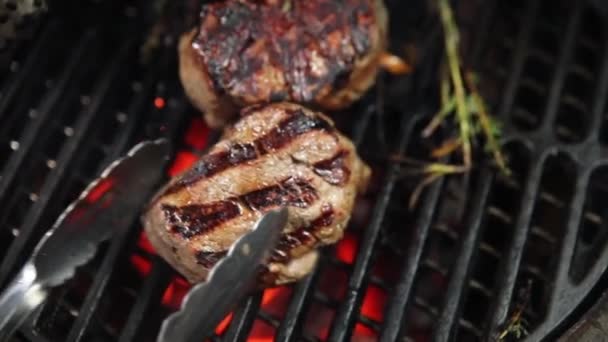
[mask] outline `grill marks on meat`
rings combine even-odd
[[[228,201],[221,201],[200,205],[188,205],[179,207],[170,205],[162,205],[162,209],[166,218],[167,222],[169,222],[171,231],[186,239],[202,234],[240,215],[241,211],[239,207],[235,202],[227,200]]]
[[[225,135],[193,169],[171,181],[153,200],[143,219],[145,229],[151,242],[162,256],[191,282],[205,280],[209,270],[222,257],[237,238],[248,232],[265,212],[279,206],[287,206],[289,210],[288,223],[279,244],[260,279],[263,286],[291,282],[305,275],[313,266],[316,260],[315,248],[334,243],[341,238],[350,217],[356,195],[365,188],[369,177],[369,169],[358,157],[351,142],[338,132],[329,118],[295,104],[281,103],[253,109],[231,128],[225,131]]]
[[[308,207],[318,199],[318,195],[315,188],[305,179],[291,177],[277,184],[248,193],[242,197],[243,201],[251,208],[255,210],[263,210],[283,206],[290,206],[302,208]]]
[[[311,221],[308,225],[297,228],[295,231],[284,235],[279,241],[277,247],[273,252],[271,258],[271,262],[275,262],[284,263],[294,256],[293,251],[299,248],[312,246],[319,240],[315,235],[319,229],[330,226],[334,220],[334,210],[330,204],[324,204],[321,209],[321,215]]]
[[[227,251],[217,252],[210,252],[200,251],[196,253],[196,257],[197,263],[201,265],[206,268],[210,268],[214,266],[217,262],[227,255]]]
[[[383,0],[267,0],[225,0],[204,5],[201,12],[199,28],[181,37],[180,46],[180,74],[185,90],[195,105],[205,112],[208,123],[215,127],[223,125],[227,116],[234,115],[234,109],[254,104],[284,101],[304,103],[327,109],[338,109],[347,107],[373,84],[378,69],[377,59],[386,46],[387,16]]]
[[[203,6],[200,29],[192,45],[208,68],[215,91],[230,93],[239,98],[253,97],[264,102],[275,100],[290,100],[298,102],[310,102],[329,84],[333,84],[351,70],[355,61],[369,51],[372,45],[370,33],[375,22],[373,2],[366,0],[348,0],[342,1],[328,0],[296,1],[290,0],[270,2],[230,0]],[[274,75],[276,87],[270,91],[252,81],[270,65],[272,69],[283,73]],[[286,11],[288,1],[291,5]]]
[[[324,130],[329,132],[333,132],[333,127],[325,120],[321,118],[307,116],[301,111],[297,111],[297,113],[280,123],[277,128],[273,129],[271,132],[256,140],[255,144],[258,148],[261,154],[265,154],[276,150],[290,143],[295,138],[313,130]]]
[[[191,171],[187,172],[179,182],[177,182],[166,190],[165,194],[173,193],[178,191],[192,183],[206,177],[209,177],[217,173],[255,159],[277,150],[293,141],[297,137],[314,130],[324,130],[333,134],[334,128],[325,119],[318,117],[312,117],[305,114],[300,110],[290,113],[289,117],[279,123],[278,126],[266,134],[250,143],[234,143],[226,150],[204,156],[194,167]]]
[[[184,174],[183,178],[178,182],[166,189],[165,195],[179,191],[183,188],[203,178],[212,176],[217,173],[246,162],[257,158],[258,154],[253,144],[245,143],[234,143],[227,150],[207,155],[201,158],[190,171]]]
[[[312,221],[309,225],[298,228],[296,231],[283,235],[279,241],[276,248],[273,252],[270,261],[275,262],[284,263],[294,256],[292,252],[296,249],[306,246],[308,247],[314,245],[318,239],[315,235],[316,231],[321,228],[330,226],[333,222],[334,218],[334,212],[332,206],[327,204],[322,207],[322,211],[321,215]],[[210,268],[227,255],[227,251],[219,252],[212,252],[198,251],[196,255],[197,262],[205,267]]]
[[[289,206],[305,208],[314,203],[319,198],[315,189],[306,179],[289,177],[275,185],[262,188],[243,195],[237,198],[200,205],[188,205],[179,207],[168,205],[161,205],[167,221],[171,224],[171,230],[182,237],[188,239],[205,233],[240,215],[241,210],[237,202],[243,203],[252,210],[263,210],[283,206]]]
[[[324,180],[333,185],[341,185],[345,184],[348,180],[350,175],[350,171],[346,165],[346,158],[349,152],[345,150],[341,150],[335,155],[329,159],[317,162],[313,165],[315,173],[324,179]]]

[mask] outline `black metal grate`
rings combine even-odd
[[[421,4],[390,0],[392,48],[399,49],[414,36],[418,38],[420,58],[424,61],[414,75],[406,77],[381,76],[375,88],[348,113],[336,114],[337,125],[355,141],[362,156],[375,168],[371,191],[360,200],[349,232],[341,243],[326,250],[315,272],[298,284],[280,289],[251,296],[239,306],[226,330],[215,341],[246,340],[248,336],[289,341],[347,340],[476,341],[491,339],[517,305],[519,293],[530,285],[530,300],[524,312],[531,342],[566,327],[585,305],[585,298],[605,282],[602,278],[608,264],[606,213],[602,200],[608,193],[608,117],[605,100],[608,92],[608,28],[603,17],[580,1],[461,1],[464,23],[472,34],[465,36],[467,56],[482,76],[484,92],[504,124],[505,144],[514,174],[505,178],[484,165],[467,177],[449,177],[429,187],[415,211],[407,210],[408,197],[418,179],[403,177],[400,166],[386,161],[391,152],[424,158],[433,143],[418,139],[420,129],[435,109],[435,74],[440,30]],[[186,162],[200,154],[209,133],[185,99],[177,79],[174,22],[158,19],[157,9],[146,1],[112,2],[80,1],[52,11],[28,36],[4,44],[0,57],[0,212],[0,286],[5,284],[61,210],[106,165],[139,140],[167,135],[175,144],[176,160]],[[114,237],[71,281],[56,290],[15,339],[25,341],[154,341],[160,321],[172,310],[171,297],[184,290],[170,268],[141,243],[139,226],[136,222],[131,233]],[[184,9],[169,3],[168,16]]]

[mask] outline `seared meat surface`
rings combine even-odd
[[[242,111],[240,120],[225,131],[221,140],[189,170],[173,179],[155,196],[143,218],[146,234],[161,256],[193,283],[205,280],[209,270],[226,252],[236,239],[252,229],[255,223],[265,212],[281,206],[288,206],[289,217],[280,242],[260,280],[262,287],[294,281],[306,275],[313,267],[317,256],[315,248],[334,243],[341,238],[350,218],[356,195],[366,188],[370,173],[370,168],[360,160],[351,141],[338,133],[329,117],[289,102],[249,107]]]
[[[378,69],[378,58],[386,47],[387,13],[382,0],[227,0],[205,5],[202,10],[199,27],[181,37],[179,46],[180,62],[180,76],[186,92],[194,105],[204,112],[207,123],[214,128],[222,127],[238,113],[238,109],[248,105],[282,101],[296,102],[320,109],[338,109],[345,108],[360,97],[374,82]]]

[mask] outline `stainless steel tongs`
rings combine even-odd
[[[168,317],[162,324],[157,342],[200,342],[213,333],[214,329],[239,300],[251,289],[259,270],[259,266],[265,262],[278,241],[281,232],[287,221],[287,209],[283,208],[265,214],[257,223],[254,229],[235,242],[226,256],[213,267],[206,282],[195,285],[184,298],[180,309]]]

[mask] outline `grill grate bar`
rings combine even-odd
[[[499,277],[497,283],[502,285],[497,292],[489,328],[486,332],[487,336],[498,329],[507,316],[512,298],[515,285],[530,227],[535,199],[540,183],[545,156],[537,156],[532,159],[539,161],[531,166],[528,178],[526,182],[514,231],[510,249],[507,254],[506,258],[509,262],[503,265],[499,272]]]
[[[552,296],[552,305],[558,307],[563,298],[561,298],[566,291],[572,288],[570,284],[569,275],[570,265],[571,265],[579,231],[581,219],[585,203],[586,192],[591,175],[591,170],[587,170],[580,172],[577,180],[576,189],[569,212],[568,222],[564,234],[563,244],[560,256],[559,265],[556,276],[555,289]],[[567,305],[560,310],[551,310],[552,316],[547,319],[549,321],[557,319],[564,319],[572,308]]]
[[[112,274],[113,266],[125,243],[128,235],[128,229],[125,233],[118,235],[112,241],[108,253],[95,277],[94,282],[89,291],[82,306],[84,310],[80,311],[78,316],[70,332],[66,341],[80,341],[84,334],[94,313],[102,293],[106,287]],[[134,44],[133,38],[124,45],[115,61],[109,68],[110,71],[105,74],[109,75],[101,83],[95,97],[97,103],[89,108],[98,108],[113,84],[113,80],[121,69],[123,63]],[[112,158],[112,160],[118,157],[125,146],[116,143],[107,159]],[[123,136],[128,136],[128,132],[123,132]],[[130,116],[131,122],[136,116]],[[96,112],[98,110],[92,109]]]
[[[127,240],[128,232],[124,232],[111,240],[107,255],[104,259],[98,272],[95,277],[94,282],[87,294],[82,306],[66,340],[67,341],[81,341],[90,325],[94,314],[110,279],[113,274],[114,265],[118,256],[121,254],[121,251]]]
[[[495,16],[500,13],[497,11],[498,1],[484,1],[484,6],[479,20],[475,20],[473,23],[466,25],[468,30],[470,27],[477,32],[470,54],[465,60],[471,60],[473,65],[479,64],[479,59],[485,46],[487,46],[487,42],[492,38],[490,33],[491,31],[489,28],[491,23],[495,20]]]
[[[413,227],[417,227],[413,235],[415,240],[411,243],[413,247],[405,258],[407,260],[403,268],[399,270],[400,278],[398,281],[393,293],[388,300],[389,305],[386,312],[387,312],[384,325],[380,337],[380,341],[393,341],[397,340],[401,332],[406,311],[405,309],[411,300],[416,274],[421,265],[423,265],[422,258],[425,243],[432,225],[434,213],[432,209],[437,205],[443,185],[443,178],[431,187],[421,209],[422,215]],[[428,262],[432,264],[437,264],[429,260]]]
[[[603,58],[601,58],[601,66],[598,73],[600,76],[596,89],[592,96],[593,102],[590,108],[591,110],[591,120],[589,124],[591,128],[590,133],[587,138],[587,142],[598,142],[601,130],[600,128],[604,113],[604,109],[608,101],[606,94],[608,94],[608,40],[606,40],[602,48]],[[604,31],[604,35],[608,36],[608,25]]]
[[[517,38],[517,44],[513,58],[512,63],[509,67],[508,78],[497,114],[497,118],[504,120],[507,116],[512,111],[515,99],[518,83],[520,82],[524,68],[524,63],[530,47],[531,34],[540,9],[540,0],[532,0],[527,2],[527,6],[525,10],[525,17]]]
[[[171,269],[160,257],[154,256],[151,269],[153,270],[145,279],[143,287],[130,313],[124,328],[118,340],[120,342],[137,341],[140,330],[145,319],[146,312],[149,312],[154,305],[159,305],[158,300],[162,295],[171,280]],[[179,128],[179,116],[171,115],[174,119],[170,123],[165,132],[166,136],[175,136]],[[159,75],[158,71],[166,68],[156,66],[151,76],[146,81],[144,89],[151,89]],[[131,108],[140,108],[149,91],[144,90]],[[161,60],[161,66],[169,59],[172,54],[170,49],[166,49]],[[185,103],[182,98],[177,107],[176,112],[181,114],[185,109]],[[133,113],[141,113],[139,109]]]
[[[152,68],[152,70],[144,81],[141,91],[130,104],[126,112],[128,114],[127,117],[131,119],[126,122],[124,126],[123,132],[118,138],[116,144],[117,147],[113,154],[111,154],[105,162],[111,162],[120,156],[115,151],[122,152],[126,147],[132,137],[132,134],[136,127],[136,124],[139,123],[139,119],[144,113],[146,102],[152,94],[154,86],[161,75],[161,71],[166,69],[169,64],[171,53],[171,49],[164,49],[164,50],[157,63]]]
[[[464,221],[464,226],[467,232],[462,241],[460,253],[455,264],[451,270],[452,275],[447,290],[446,296],[447,300],[436,324],[434,340],[439,341],[447,341],[449,340],[457,322],[457,315],[461,306],[462,299],[466,290],[471,267],[477,251],[477,245],[481,234],[484,208],[486,207],[492,183],[493,175],[489,169],[484,169],[480,179],[480,183],[478,187],[477,194],[472,198],[471,217]]]
[[[571,303],[565,300],[573,289],[569,278],[569,274],[572,263],[577,241],[577,237],[582,226],[579,224],[582,220],[583,215],[585,215],[584,210],[586,193],[589,186],[591,174],[595,165],[592,163],[585,163],[592,166],[578,171],[579,177],[576,186],[576,191],[574,195],[567,226],[563,241],[562,251],[560,255],[559,266],[557,272],[555,285],[556,287],[551,300],[552,306],[558,308],[551,311],[551,316],[547,318],[549,322],[558,323],[566,317],[572,310]],[[602,51],[603,55],[602,62],[599,73],[600,76],[593,97],[594,101],[591,107],[591,119],[590,126],[592,128],[587,139],[588,142],[597,142],[600,132],[600,125],[606,104],[608,102],[605,95],[608,93],[608,41],[605,41]],[[587,154],[587,159],[597,160],[593,154]],[[594,284],[596,280],[590,273],[588,277]],[[604,32],[608,34],[608,27]]]
[[[27,89],[22,89],[23,84],[26,83],[26,87],[32,85],[32,82],[28,83],[25,82],[34,77],[36,71],[40,69],[45,62],[41,63],[39,56],[40,56],[44,48],[47,48],[51,43],[57,33],[58,23],[56,22],[51,22],[42,29],[42,35],[33,46],[29,56],[23,66],[21,66],[14,76],[5,81],[5,85],[1,92],[2,96],[0,98],[0,121],[4,120],[4,116],[8,114],[7,107],[15,97],[17,91],[20,91],[20,96],[31,91]]]
[[[397,181],[398,176],[399,166],[393,163],[389,163],[387,167],[387,176],[382,189],[377,198],[371,217],[370,223],[363,234],[360,247],[357,253],[353,271],[350,276],[346,291],[346,295],[337,311],[330,331],[329,340],[336,341],[347,340],[358,315],[358,309],[365,293],[362,289],[364,288],[372,261],[374,250],[385,215],[393,189]],[[413,121],[411,121],[411,116],[406,113],[402,119],[401,137],[398,143],[396,153],[401,154],[405,151],[413,125]]]
[[[22,329],[19,333],[23,335],[28,340],[26,341],[37,342],[52,342],[43,336],[39,334],[32,330]],[[22,340],[17,340],[20,341]]]
[[[151,312],[156,299],[161,297],[171,278],[171,269],[156,255],[152,265],[152,271],[146,278],[144,284],[130,313],[125,326],[122,331],[118,340],[119,342],[138,341],[138,336],[147,312]]]
[[[246,299],[233,313],[233,320],[230,325],[224,336],[224,340],[229,341],[245,341],[252,327],[259,309],[262,297],[262,293],[258,293]]]
[[[575,3],[574,13],[570,16],[565,37],[556,67],[556,71],[551,82],[551,86],[547,95],[547,104],[544,113],[540,130],[546,134],[551,134],[559,106],[562,91],[568,71],[568,66],[574,52],[574,48],[582,14],[583,6],[586,4],[580,0]]]
[[[491,321],[486,332],[486,337],[490,337],[493,332],[497,331],[502,323],[506,320],[514,294],[516,280],[522,266],[521,262],[530,230],[530,225],[535,199],[534,194],[538,193],[540,178],[546,153],[542,151],[536,151],[537,156],[536,161],[528,178],[521,206],[521,210],[516,223],[512,244],[506,258],[509,262],[503,266],[499,282],[501,286],[497,294]],[[552,134],[553,123],[559,107],[560,97],[567,71],[566,67],[571,57],[576,35],[580,21],[583,3],[576,2],[575,11],[569,20],[565,42],[562,47],[558,61],[557,70],[551,82],[551,87],[549,91],[541,129],[544,135]]]
[[[20,233],[9,249],[0,266],[0,284],[5,282],[9,274],[14,267],[25,246],[43,214],[60,182],[67,170],[67,165],[73,157],[91,123],[95,112],[89,111],[80,117],[76,126],[78,130],[62,149],[57,160],[57,166],[51,171],[52,175],[43,186],[38,199],[26,215],[26,220],[22,226]],[[86,47],[94,36],[88,33],[73,56],[61,82],[45,104],[40,116],[29,130],[28,129],[23,140],[23,150],[18,152],[8,166],[9,176],[1,181],[12,179],[16,174],[26,155],[37,137],[39,131],[43,126],[45,117],[51,114],[51,105],[61,97],[64,88],[79,64]],[[8,184],[4,187],[0,187],[0,190],[6,191]],[[0,193],[0,195],[8,195],[5,193]]]
[[[314,294],[314,285],[317,280],[319,272],[315,272],[297,283],[294,288],[294,294],[290,300],[286,315],[281,322],[276,335],[276,339],[279,341],[285,341],[287,342],[296,341],[301,327],[301,322],[304,320],[305,314],[311,302],[311,300]]]
[[[57,85],[45,99],[37,116],[25,130],[25,132],[19,140],[19,150],[11,156],[3,171],[0,181],[0,201],[8,194],[8,189],[13,182],[25,160],[28,153],[34,144],[44,125],[51,115],[51,110],[60,100],[64,90],[76,72],[82,67],[82,63],[79,63],[84,55],[87,47],[93,41],[93,32],[89,31],[82,39],[72,56]],[[0,283],[2,283],[2,272],[0,272]]]

